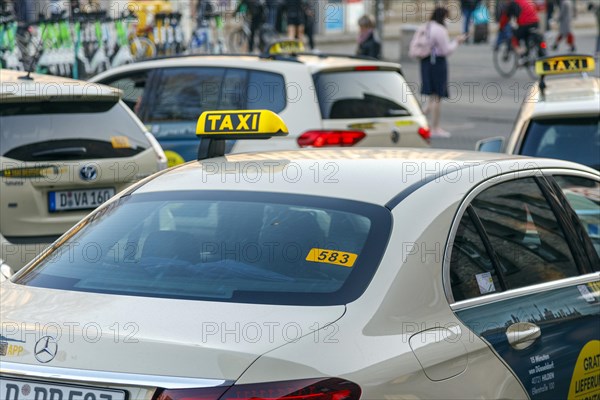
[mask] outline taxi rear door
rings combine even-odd
[[[487,341],[492,351],[503,360],[518,378],[532,399],[572,398],[577,399],[598,398],[600,393],[600,275],[597,271],[599,264],[597,255],[590,253],[577,232],[579,222],[570,218],[558,192],[550,186],[544,177],[538,176],[491,183],[468,201],[454,238],[448,273],[454,312],[472,332]]]

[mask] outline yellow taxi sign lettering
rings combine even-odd
[[[312,248],[307,255],[306,260],[311,262],[332,264],[346,267],[351,268],[354,264],[358,256],[357,254],[346,252],[334,250],[316,248]]]
[[[288,54],[301,53],[305,51],[304,43],[300,41],[290,40],[285,41],[281,41],[273,43],[269,48],[268,53],[272,55],[283,54]]]
[[[230,139],[243,138],[248,139],[257,138],[265,138],[273,136],[284,136],[288,134],[288,130],[284,122],[278,115],[271,111],[267,110],[237,110],[233,111],[211,111],[205,112],[199,117],[196,129],[196,135],[203,137],[210,137],[224,139]]]
[[[541,76],[546,75],[574,73],[595,72],[595,61],[592,56],[578,55],[569,55],[567,56],[547,57],[536,61],[535,68],[537,74]]]

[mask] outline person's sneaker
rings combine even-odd
[[[451,137],[451,133],[441,128],[435,128],[431,130],[430,137],[437,138],[447,138]]]

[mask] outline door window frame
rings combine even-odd
[[[513,172],[491,178],[481,183],[469,192],[458,209],[451,227],[449,238],[446,244],[442,269],[442,277],[445,294],[452,310],[457,311],[462,309],[503,300],[552,289],[600,280],[600,272],[594,271],[587,256],[582,258],[582,254],[589,255],[589,250],[583,249],[579,246],[576,231],[578,227],[569,222],[570,215],[565,215],[565,211],[574,213],[571,207],[563,208],[562,192],[558,193],[551,183],[554,175],[575,175],[594,180],[599,180],[598,176],[573,170],[559,169],[536,169]],[[473,201],[479,194],[496,185],[525,178],[534,178],[538,185],[562,229],[580,275],[512,289],[496,293],[484,295],[456,302],[453,297],[450,275],[451,257],[457,232],[462,219],[466,215]],[[489,243],[489,236],[483,236],[479,233],[484,243]],[[491,255],[492,262],[496,271],[495,255]]]

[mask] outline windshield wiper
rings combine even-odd
[[[31,155],[33,157],[60,156],[78,156],[87,154],[87,149],[84,147],[65,147],[63,148],[59,148],[47,150],[36,152]]]

